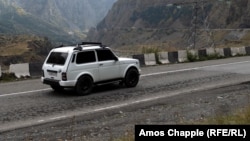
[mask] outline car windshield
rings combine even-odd
[[[68,53],[56,52],[52,52],[49,57],[46,63],[49,64],[64,65],[68,55]]]

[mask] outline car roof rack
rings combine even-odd
[[[108,46],[104,45],[100,42],[82,42],[81,44],[77,44],[75,48],[74,49],[74,50],[78,50],[81,51],[83,47],[84,48],[92,45],[96,45],[99,46],[103,48],[107,47]],[[83,46],[82,47],[82,45],[83,45]],[[85,45],[87,46],[84,46]]]
[[[83,43],[79,45],[97,45],[103,48],[107,47],[108,46],[104,45],[100,42],[81,42]]]
[[[81,46],[82,45],[97,45],[102,46],[102,43],[100,42],[82,42]]]
[[[104,48],[108,46],[104,45],[100,42],[83,42],[79,44],[76,44],[75,48],[74,46],[74,50],[78,50],[80,51],[83,49],[81,48],[87,47],[92,45],[96,45],[101,47]],[[63,44],[61,45],[60,45],[54,48],[68,47],[63,45]],[[85,45],[87,46],[84,46]]]

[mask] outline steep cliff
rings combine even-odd
[[[122,47],[131,46],[139,46],[151,44],[161,44],[161,46],[165,46],[177,48],[183,48],[195,46],[200,48],[207,47],[224,42],[232,33],[232,29],[248,28],[250,25],[250,1],[246,0],[189,0],[119,0],[114,5],[106,17],[98,24],[96,28],[92,28],[88,35],[88,40],[93,41],[100,41],[115,47],[124,46]],[[243,32],[239,31],[240,35]]]
[[[66,38],[65,37],[69,35],[63,30],[59,29],[59,27],[55,25],[50,24],[47,22],[40,19],[39,18],[28,13],[22,9],[13,5],[11,5],[5,1],[0,1],[0,31],[1,35],[9,34],[34,34],[43,36],[47,36],[53,38],[54,40]]]
[[[23,8],[26,11],[47,21],[51,23],[57,24],[68,27],[71,29],[82,30],[86,30],[90,28],[91,27],[95,27],[97,23],[101,21],[106,15],[108,11],[116,0],[75,0],[71,1],[67,0],[37,0],[33,2],[29,0],[14,0],[16,4]]]
[[[116,0],[45,0],[0,0],[0,66],[5,68],[10,64],[16,63],[37,62],[42,62],[51,48],[60,44],[70,44],[82,42],[86,38],[86,33],[90,27],[95,27],[103,18]]]

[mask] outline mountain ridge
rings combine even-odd
[[[191,0],[157,0],[153,1],[147,0],[118,0],[104,19],[98,24],[96,28],[92,28],[88,34],[88,41],[99,41],[115,47],[129,47],[135,46],[137,47],[150,45],[151,46],[166,46],[170,48],[180,49],[198,47],[198,48],[211,47],[216,45],[220,46],[228,41],[228,37],[234,34],[240,34],[244,33],[247,40],[250,33],[241,31],[250,27],[250,2],[247,0],[211,0],[209,1],[205,0],[201,1]],[[240,31],[228,31],[228,29],[236,29]],[[245,42],[240,45],[250,44]]]
[[[10,64],[21,63],[39,63],[43,62],[48,53],[54,47],[63,44],[76,44],[85,40],[87,31],[91,27],[95,27],[98,22],[102,20],[109,9],[116,0],[75,0],[71,1],[65,0],[0,0],[0,66],[6,70]]]
[[[26,0],[0,0],[0,17],[1,21],[0,26],[0,30],[2,34],[40,34],[48,37],[58,41],[61,38],[61,42],[65,42],[70,41],[75,42],[78,40],[82,40],[85,38],[87,30],[91,27],[95,27],[98,22],[102,20],[112,5],[116,0],[96,0],[92,1],[84,0],[76,0],[72,1],[64,0],[38,0],[34,1]],[[48,32],[48,34],[45,33]]]

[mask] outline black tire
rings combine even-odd
[[[91,92],[93,88],[93,81],[91,77],[89,76],[83,76],[79,78],[77,84],[76,83],[76,88],[75,88],[78,95],[86,95],[90,93],[91,93]]]
[[[65,89],[63,87],[55,85],[50,85],[53,90],[57,92],[61,92]]]
[[[134,68],[130,68],[127,72],[123,82],[124,82],[125,86],[128,87],[134,87],[138,84],[139,80],[139,74],[138,70]]]

